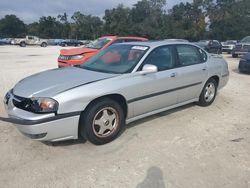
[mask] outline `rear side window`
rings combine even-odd
[[[179,62],[181,66],[186,66],[198,64],[206,61],[206,56],[205,52],[204,52],[198,48],[194,46],[188,45],[180,45],[176,46],[176,47],[179,59]]]

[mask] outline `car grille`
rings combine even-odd
[[[14,106],[18,108],[26,111],[33,112],[32,104],[33,104],[32,100],[30,99],[18,96],[17,96],[13,94],[13,97],[12,102]]]
[[[60,55],[59,58],[59,59],[64,60],[70,60],[71,58],[71,56]]]
[[[222,48],[226,49],[230,49],[230,46],[222,46]]]

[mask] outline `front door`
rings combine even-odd
[[[150,73],[145,75],[141,75],[133,77],[134,88],[134,92],[137,92],[137,97],[129,100],[128,103],[133,104],[134,116],[138,116],[156,110],[176,104],[177,100],[177,96],[175,88],[176,88],[176,57],[172,46],[166,46],[157,48],[151,52],[147,58],[141,66],[138,71],[140,71],[145,64],[151,64],[157,66],[158,72],[154,73]]]

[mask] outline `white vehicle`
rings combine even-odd
[[[49,42],[45,39],[41,39],[35,36],[27,36],[24,38],[16,38],[11,41],[11,44],[16,45],[20,45],[21,47],[25,47],[27,45],[35,45],[43,47],[47,47],[48,43]]]

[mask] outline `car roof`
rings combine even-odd
[[[121,39],[132,39],[145,40],[149,40],[147,38],[132,36],[101,36],[103,37],[99,37],[99,39],[106,38],[108,38],[112,40]]]
[[[115,45],[134,45],[147,46],[151,48],[154,48],[160,46],[172,44],[188,44],[193,45],[192,43],[188,42],[181,41],[171,40],[162,40],[158,41],[143,41],[133,42],[129,42],[117,44]]]

